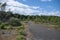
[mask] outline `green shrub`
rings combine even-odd
[[[19,35],[20,36],[16,39],[19,40],[23,40],[23,37]]]
[[[0,29],[5,29],[4,26],[5,28],[5,24],[2,23],[0,26]]]
[[[21,26],[22,25],[18,19],[16,18],[11,18],[8,23],[13,26]]]
[[[20,35],[26,36],[28,34],[26,32],[22,31],[21,30]]]

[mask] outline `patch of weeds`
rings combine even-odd
[[[21,35],[19,35],[16,40],[23,40],[23,36]]]
[[[23,26],[21,26],[17,29],[20,30],[24,30],[26,28]]]
[[[23,31],[22,31],[20,32],[19,33],[19,34],[17,38],[17,40],[26,40],[26,38],[24,36],[28,35]]]
[[[20,34],[20,35],[27,36],[27,33],[25,31],[21,31]]]
[[[5,28],[5,24],[3,22],[0,26],[0,29],[5,29],[4,26]]]

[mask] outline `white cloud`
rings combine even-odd
[[[35,9],[37,9],[40,7],[31,6],[24,4],[21,3],[17,1],[13,0],[2,0],[2,2],[7,2],[8,7],[7,5],[6,10],[10,10],[9,9],[14,12],[19,12],[17,13],[24,14],[25,12],[25,15],[31,15],[32,13],[39,12],[39,11]]]
[[[41,8],[39,7],[32,6],[34,7],[31,8],[36,9]]]
[[[60,16],[60,11],[49,11],[51,12],[43,11],[45,12],[40,12],[39,15],[44,15],[51,16],[49,15],[56,16]]]
[[[43,2],[49,1],[49,2],[53,0],[39,0]]]
[[[51,15],[60,16],[60,12],[58,11],[54,11],[48,12],[45,10],[40,9],[40,7],[36,6],[30,6],[19,2],[14,0],[3,0],[8,3],[7,4],[6,10],[10,10],[9,9],[14,12],[15,12],[26,15]],[[1,1],[2,0],[0,0],[0,1]]]

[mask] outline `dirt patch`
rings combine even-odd
[[[16,30],[1,30],[0,33],[0,40],[16,40],[17,34],[18,36],[18,31]]]
[[[32,36],[33,36],[31,32],[29,30],[28,25],[24,26],[27,28],[24,30],[27,34],[27,36],[25,36],[26,40],[32,40]]]

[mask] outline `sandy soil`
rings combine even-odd
[[[17,34],[18,36],[18,32],[15,30],[0,30],[0,40],[16,40]]]

